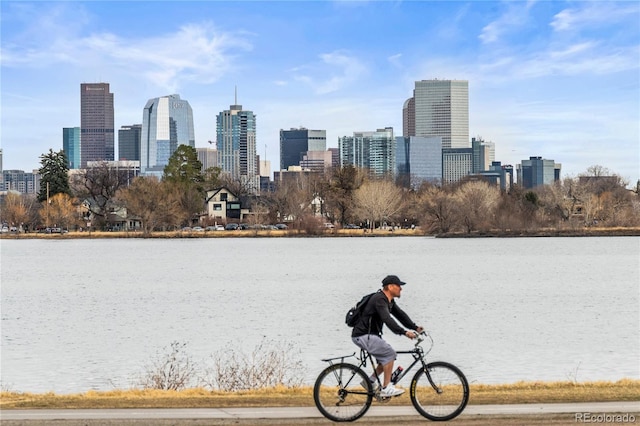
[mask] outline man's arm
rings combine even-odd
[[[413,322],[409,316],[394,302],[391,312],[403,325],[411,330],[415,330],[421,333],[422,328]]]
[[[388,300],[384,297],[380,297],[375,300],[375,306],[376,312],[381,320],[382,320],[393,333],[400,335],[405,335],[406,333],[405,329],[398,324],[391,316],[389,311]]]

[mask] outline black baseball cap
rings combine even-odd
[[[401,280],[400,279],[397,275],[387,275],[382,281],[383,286],[390,284],[392,284],[405,285],[406,283]]]

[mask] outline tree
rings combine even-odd
[[[71,226],[76,224],[79,218],[76,207],[74,204],[73,198],[66,194],[59,193],[50,198],[50,202],[45,208],[40,210],[41,217],[47,226],[51,225],[63,228],[68,228]]]
[[[454,229],[458,220],[458,207],[454,195],[444,189],[431,186],[426,189],[419,197],[418,206],[418,211],[423,213],[423,217],[421,221],[424,228],[429,232],[440,232],[445,233]]]
[[[326,197],[325,207],[330,211],[335,210],[335,214],[331,215],[337,217],[340,223],[344,225],[351,222],[354,212],[354,192],[361,186],[365,180],[365,173],[351,165],[348,165],[343,167],[334,169],[329,181],[327,190],[325,191]]]
[[[375,226],[375,222],[382,222],[388,220],[402,208],[402,190],[389,180],[372,180],[364,183],[356,190],[354,197],[358,213],[364,218],[370,219],[372,230]]]
[[[165,184],[154,177],[136,177],[129,187],[123,188],[117,193],[117,198],[127,210],[127,214],[139,217],[142,223],[143,232],[147,235],[151,233],[154,229],[173,226],[178,220],[180,209],[179,203]]]
[[[68,173],[68,164],[66,155],[63,150],[55,153],[51,148],[48,153],[40,156],[41,162],[41,166],[38,172],[41,176],[40,185],[40,190],[37,199],[40,203],[49,199],[56,194],[61,193],[71,196]]]
[[[175,184],[180,184],[186,186],[194,186],[203,193],[205,189],[201,186],[205,180],[202,171],[202,164],[197,157],[197,151],[193,147],[186,145],[180,144],[169,159],[168,163],[163,172],[163,180]]]
[[[487,229],[493,218],[495,207],[497,206],[500,194],[498,188],[483,181],[471,181],[463,184],[456,192],[456,198],[459,204],[461,219],[468,233],[481,229]]]
[[[3,205],[1,211],[2,216],[1,218],[3,222],[7,222],[11,225],[19,228],[22,227],[29,222],[31,216],[30,214],[34,200],[33,196],[24,195],[12,192],[8,192],[3,201]]]
[[[204,210],[205,187],[205,183],[211,183],[214,179],[216,182],[220,172],[216,173],[216,169],[209,169],[207,176],[209,182],[205,179],[205,175],[202,171],[202,164],[197,157],[197,151],[193,147],[181,144],[174,152],[169,159],[167,166],[164,169],[163,180],[168,186],[167,190],[171,192],[174,198],[177,200],[180,207],[180,211],[176,212],[181,225],[190,225],[194,218]]]
[[[95,166],[83,170],[74,176],[71,181],[74,192],[79,199],[88,201],[88,206],[90,211],[99,221],[104,223],[113,206],[113,200],[119,189],[124,187],[129,184],[130,180],[129,172],[125,170],[120,170],[111,166],[108,162],[104,161],[99,163]]]

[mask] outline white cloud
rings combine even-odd
[[[297,67],[293,71],[295,80],[302,82],[312,87],[316,94],[322,95],[332,93],[341,90],[353,82],[358,80],[368,72],[366,66],[357,58],[340,51],[332,52],[319,55],[320,62]]]
[[[56,9],[56,13],[42,14],[35,24],[45,26],[48,37],[35,36],[31,26],[25,28],[18,34],[4,38],[1,54],[3,67],[48,68],[72,63],[74,68],[87,74],[98,73],[105,69],[115,69],[133,79],[142,77],[152,84],[169,91],[176,91],[182,82],[195,80],[204,84],[213,83],[234,68],[234,61],[239,52],[252,50],[252,45],[247,34],[225,32],[217,29],[210,23],[193,23],[185,25],[175,31],[153,37],[126,39],[110,32],[83,34],[77,27],[72,31],[64,28],[69,16]]]
[[[483,44],[488,44],[500,41],[504,35],[516,29],[520,29],[528,20],[528,13],[532,3],[508,2],[506,11],[496,19],[483,27],[479,37]]]
[[[585,6],[565,9],[555,15],[550,25],[554,30],[559,32],[578,31],[583,29],[615,24],[622,21],[634,20],[637,27],[638,14],[640,13],[640,8],[637,2],[622,3],[596,2],[578,3]]]

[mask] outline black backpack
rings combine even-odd
[[[350,327],[354,327],[359,321],[362,316],[363,311],[370,299],[376,293],[372,293],[365,296],[350,309],[348,311],[345,318],[345,323]]]

